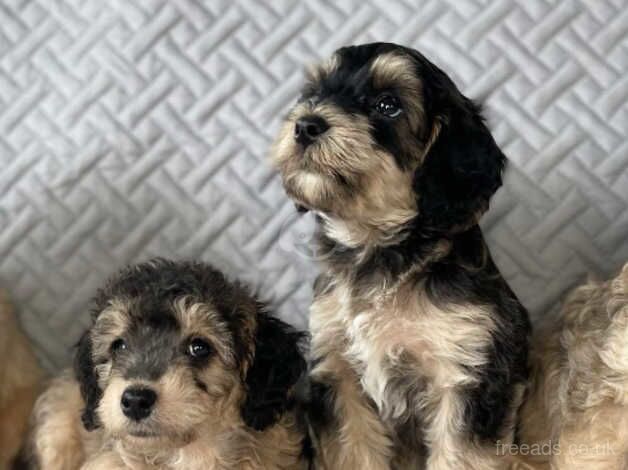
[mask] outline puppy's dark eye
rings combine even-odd
[[[208,357],[211,352],[211,348],[209,344],[205,341],[199,338],[195,338],[190,341],[188,345],[187,352],[192,358],[199,359],[203,359]]]
[[[399,116],[402,112],[402,110],[398,99],[391,95],[384,95],[379,97],[374,106],[375,110],[379,113],[390,118],[395,118]]]
[[[127,349],[127,345],[123,339],[119,338],[112,342],[110,349],[112,353],[116,353]]]

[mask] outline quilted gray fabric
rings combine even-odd
[[[603,275],[616,269],[628,256],[628,0],[530,0],[382,1],[213,0],[1,0],[0,15],[0,282],[13,294],[24,325],[50,370],[66,364],[72,346],[87,322],[86,303],[99,284],[119,266],[155,255],[206,259],[252,284],[285,318],[304,327],[315,271],[308,238],[312,220],[298,218],[264,156],[282,115],[296,97],[305,64],[326,57],[339,45],[378,40],[394,41],[416,47],[451,74],[467,95],[484,100],[495,136],[512,161],[504,185],[483,222],[496,260],[521,300],[536,316],[550,309],[568,287],[588,273]]]

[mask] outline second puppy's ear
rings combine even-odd
[[[79,383],[82,397],[85,404],[81,417],[84,426],[86,430],[91,431],[99,427],[100,425],[96,412],[99,403],[102,396],[102,392],[99,386],[92,355],[92,342],[89,330],[81,338],[78,344],[74,362],[74,370],[75,376]]]
[[[419,212],[426,227],[442,231],[459,231],[477,223],[480,217],[488,208],[490,198],[502,184],[502,172],[506,162],[505,157],[493,138],[483,119],[480,106],[462,95],[451,80],[441,70],[430,64],[423,69],[426,106],[432,121],[434,140],[422,164],[415,174],[414,187],[419,201]]]
[[[301,352],[300,345],[304,335],[278,319],[268,316],[260,307],[255,342],[255,352],[252,363],[246,374],[246,398],[241,409],[242,417],[246,425],[256,430],[262,430],[273,424],[280,418],[282,414],[294,404],[293,394],[295,385],[299,379],[306,371],[306,362]]]

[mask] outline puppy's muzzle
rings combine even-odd
[[[306,147],[316,140],[321,135],[325,133],[329,128],[329,126],[325,120],[318,116],[308,116],[300,118],[296,121],[294,135],[296,141],[304,147]]]
[[[157,396],[156,392],[149,388],[139,387],[129,387],[123,392],[121,400],[121,408],[125,416],[135,421],[140,421],[148,417],[151,413],[157,400]]]

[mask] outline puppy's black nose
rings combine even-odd
[[[121,400],[121,407],[124,415],[133,420],[139,421],[149,416],[157,399],[157,394],[152,390],[148,388],[130,387],[123,392]]]
[[[325,132],[330,127],[323,118],[316,116],[307,116],[309,117],[304,117],[297,120],[295,126],[295,140],[305,146],[311,144],[317,137]]]

